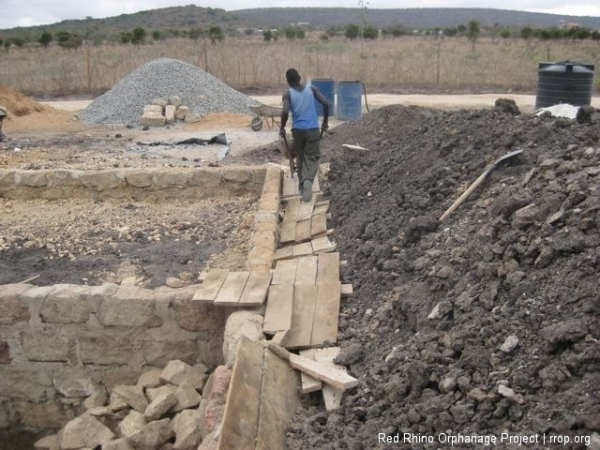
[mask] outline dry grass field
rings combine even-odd
[[[362,42],[336,38],[322,43],[316,35],[300,41],[263,42],[261,35],[242,38],[229,38],[222,43],[213,44],[183,38],[152,42],[142,45],[85,45],[76,50],[65,50],[53,45],[47,49],[37,46],[19,48],[13,47],[0,55],[0,82],[24,93],[40,97],[101,94],[142,64],[157,58],[166,57],[182,60],[206,70],[236,89],[246,91],[279,88],[284,84],[284,71],[291,66],[297,67],[304,78],[332,78],[337,81],[348,80],[362,80],[368,89],[402,92],[425,90],[440,92],[467,92],[504,91],[535,92],[539,62],[570,60],[599,66],[600,46],[596,41],[556,41],[544,42],[536,40],[480,38],[474,45],[463,38],[408,37]],[[595,78],[595,91],[600,90],[600,77]]]

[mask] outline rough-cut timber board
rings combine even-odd
[[[215,305],[228,306],[237,306],[241,297],[249,277],[249,272],[235,272],[231,271],[228,274],[214,302]]]
[[[288,424],[293,417],[299,404],[299,399],[297,394],[299,386],[298,374],[287,363],[271,352],[267,351],[264,358],[265,369],[263,375],[259,417],[257,438],[255,447],[248,447],[252,450],[280,450],[286,448],[286,432]],[[244,450],[242,446],[237,450]]]
[[[283,187],[282,196],[283,198],[287,197],[298,196],[299,194],[299,181],[296,174],[293,178],[290,175],[289,170],[284,174],[283,181]]]
[[[297,226],[297,222],[293,221],[284,221],[281,226],[280,243],[282,245],[296,242]]]
[[[289,260],[285,260],[277,261],[273,276],[271,283],[272,285],[293,284],[295,280],[295,277],[297,265],[297,259],[291,259]]]
[[[310,218],[308,219],[297,222],[296,226],[295,239],[295,243],[300,243],[310,241],[311,237],[311,224],[312,222]]]
[[[293,250],[293,246],[286,246],[288,247],[283,247],[276,250],[274,259],[277,260],[289,259],[294,257]]]
[[[300,221],[306,220],[310,220],[313,213],[315,202],[316,204],[316,196],[313,196],[311,200],[308,202],[302,202],[299,209],[298,216],[297,220]]]
[[[325,384],[323,387],[323,397],[327,412],[331,412],[336,410],[340,407],[343,391],[332,386]],[[314,356],[315,361],[329,364],[333,367],[341,371],[346,372],[346,368],[342,366],[334,364],[333,361],[340,351],[340,347],[328,347],[330,348],[315,349]]]
[[[331,252],[335,250],[335,246],[330,242],[329,238],[325,236],[320,238],[313,239],[311,242],[313,253],[314,254],[324,253]]]
[[[289,200],[286,206],[285,211],[283,222],[296,222],[297,220],[299,210],[301,203],[301,199],[299,198]]]
[[[248,338],[243,338],[240,342],[237,353],[229,388],[220,437],[217,448],[219,450],[254,449],[256,435],[258,428],[262,381],[263,357],[264,349],[259,344],[253,343]]]
[[[222,269],[212,269],[207,274],[200,288],[196,292],[192,300],[205,301],[214,301],[229,272],[228,270]]]
[[[294,291],[294,299],[292,325],[286,344],[286,348],[298,348],[311,346],[311,338],[313,331],[313,325],[317,295],[317,285],[296,285]]]
[[[334,284],[318,284],[317,296],[311,341],[311,346],[317,346],[327,342],[334,343],[337,339],[339,314],[341,291],[341,283],[338,282]]]
[[[293,256],[296,257],[300,257],[310,255],[312,255],[312,246],[310,242],[305,242],[307,243],[298,244],[293,246]]]
[[[311,235],[314,236],[327,232],[326,217],[326,213],[322,212],[312,216],[311,225]]]
[[[280,331],[291,330],[292,324],[293,308],[294,284],[287,284],[285,285],[271,285],[269,289],[267,304],[263,326],[263,332],[266,334],[274,334]]]
[[[322,389],[323,385],[321,381],[317,380],[309,375],[301,371],[301,392],[305,394],[317,391]],[[314,351],[316,350],[311,348],[299,351],[300,356],[308,359],[315,360],[315,356]]]
[[[317,275],[317,284],[326,284],[339,283],[340,275],[340,254],[336,252],[334,253],[325,253],[319,254],[318,270]]]
[[[242,294],[238,304],[240,306],[259,306],[263,304],[266,299],[268,290],[272,276],[270,272],[252,271],[250,274],[243,293]]]
[[[316,285],[316,281],[318,261],[318,256],[307,256],[307,257],[298,258],[295,281],[295,284],[299,284]]]
[[[354,387],[358,385],[358,380],[344,372],[333,368],[323,363],[320,363],[294,354],[290,354],[289,360],[291,367],[295,368],[306,373],[314,378],[331,385],[336,388],[344,390]]]

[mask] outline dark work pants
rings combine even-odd
[[[318,128],[305,130],[292,129],[292,134],[294,141],[294,149],[296,154],[297,164],[297,172],[300,185],[306,180],[314,181],[319,167],[320,153],[320,132]]]

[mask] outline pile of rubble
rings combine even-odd
[[[216,386],[214,382],[216,372],[209,377],[205,366],[201,363],[191,366],[179,360],[168,362],[166,368],[148,371],[140,377],[136,385],[120,385],[113,387],[109,397],[103,389],[88,397],[84,403],[86,411],[63,426],[57,434],[44,437],[35,444],[35,450],[93,449],[100,447],[104,450],[196,450],[203,440],[215,427],[216,421],[210,418],[225,404],[227,386]]]
[[[328,416],[314,398],[306,398],[304,407],[288,430],[288,449],[384,449],[397,439],[406,446],[405,435],[428,438],[417,446],[424,449],[445,447],[438,436],[495,436],[501,449],[517,447],[500,441],[501,434],[561,438],[571,438],[571,448],[599,448],[600,438],[600,370],[600,304],[597,292],[600,258],[600,111],[582,107],[575,120],[562,117],[523,115],[500,108],[451,112],[395,105],[378,109],[356,122],[338,126],[323,142],[323,152],[330,160],[329,184],[325,192],[330,201],[338,248],[347,263],[342,270],[343,280],[354,285],[354,295],[342,303],[339,340],[350,374],[360,378],[359,387],[345,392],[340,409]],[[439,220],[443,213],[496,159],[520,148],[524,152],[496,169],[444,223]],[[353,144],[364,148],[358,150],[342,144]]]
[[[217,112],[231,112],[241,114],[251,114],[250,106],[259,104],[258,102],[232,88],[210,74],[190,64],[177,60],[166,58],[151,61],[136,69],[107,92],[100,96],[78,115],[87,125],[137,126],[145,106],[152,103],[154,99],[177,95],[193,114],[200,116]]]

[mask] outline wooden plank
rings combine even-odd
[[[244,336],[238,348],[229,388],[227,398],[217,450],[254,449],[259,420],[259,412],[263,377],[262,374],[264,349],[258,344],[252,342]]]
[[[320,381],[301,371],[301,392],[305,394],[317,391],[323,388],[323,383]],[[301,357],[313,360],[315,359],[315,349],[309,348],[311,349],[306,349],[299,352]]]
[[[230,270],[222,269],[212,269],[207,273],[201,287],[196,292],[192,300],[205,301],[214,301],[218,294]]]
[[[289,335],[290,330],[283,330],[285,331],[280,331],[276,332],[270,342],[276,345],[283,346],[284,346],[287,339]]]
[[[331,242],[328,237],[324,236],[326,237],[314,238],[312,239],[311,243],[313,251],[313,254],[316,254],[334,251],[335,247]]]
[[[310,219],[300,221],[296,223],[295,239],[295,243],[299,243],[311,240],[311,219]]]
[[[313,326],[317,294],[317,285],[296,285],[294,291],[294,295],[292,324],[288,338],[286,342],[286,348],[291,348],[310,347],[313,330]]]
[[[310,242],[305,242],[307,243],[298,244],[293,246],[293,256],[296,257],[301,257],[313,254],[312,250],[312,246]]]
[[[276,250],[274,259],[277,260],[289,259],[294,257],[293,252],[293,246],[286,246],[288,247],[283,247]]]
[[[246,285],[249,276],[249,272],[235,272],[231,271],[228,274],[217,296],[214,301],[214,305],[229,306],[237,306]]]
[[[265,302],[272,276],[271,272],[263,271],[251,271],[247,282],[238,304],[240,306],[260,306]]]
[[[329,284],[338,283],[340,276],[340,254],[336,252],[334,253],[323,253],[319,254],[318,270],[317,275],[317,284]]]
[[[293,309],[294,287],[293,283],[283,285],[271,285],[269,289],[267,304],[263,326],[263,332],[266,334],[274,334],[279,331],[291,330],[292,324]]]
[[[317,346],[327,342],[333,343],[337,341],[339,314],[341,294],[341,283],[338,282],[334,284],[318,284],[316,305],[313,323],[313,330],[311,338],[311,346]]]
[[[277,261],[273,275],[271,283],[273,285],[290,284],[294,284],[297,265],[297,259],[292,259],[288,260],[283,260]]]
[[[307,257],[303,257],[298,259],[296,274],[295,279],[295,284],[299,284],[316,285],[316,281],[318,261],[318,256],[309,256]]]
[[[283,222],[287,222],[291,221],[296,223],[298,215],[300,206],[302,202],[300,198],[295,198],[289,200],[286,206],[285,211]]]
[[[369,149],[363,147],[358,145],[348,144],[342,144],[342,148],[343,148],[347,150],[354,150],[365,151],[369,151]]]
[[[314,180],[312,189],[313,193],[317,193],[321,191],[319,178],[317,173],[317,175]]]
[[[302,202],[299,209],[297,221],[307,220],[310,219],[313,213],[315,202],[316,204],[316,196],[313,195],[313,198],[308,202]]]
[[[327,413],[328,412],[332,412],[340,408],[343,391],[332,386],[324,384],[322,393]],[[328,347],[330,348],[315,349],[314,356],[315,361],[329,364],[334,368],[346,372],[346,368],[342,366],[334,364],[333,361],[340,351],[340,347]]]
[[[282,197],[298,196],[299,194],[298,180],[295,175],[293,179],[289,174],[289,170],[288,173],[284,174],[283,181],[283,186]]]
[[[255,446],[247,447],[239,447],[235,450],[281,450],[286,448],[286,433],[289,423],[293,417],[300,402],[298,394],[299,384],[299,378],[297,372],[290,367],[287,363],[268,350],[265,355],[258,425],[258,429]]]
[[[314,210],[313,211],[313,216],[321,213],[325,213],[327,217],[328,213],[329,205],[322,205],[320,206],[315,206]]]
[[[312,216],[311,225],[311,235],[314,236],[327,232],[326,218],[326,214],[327,213],[323,212]]]
[[[290,366],[308,374],[312,377],[339,389],[345,390],[354,387],[358,385],[358,380],[352,377],[346,373],[326,365],[294,354],[290,354],[289,357]]]
[[[285,245],[283,244],[294,243],[296,240],[296,236],[297,222],[291,221],[286,222],[282,222],[281,229],[280,240],[280,244]]]

